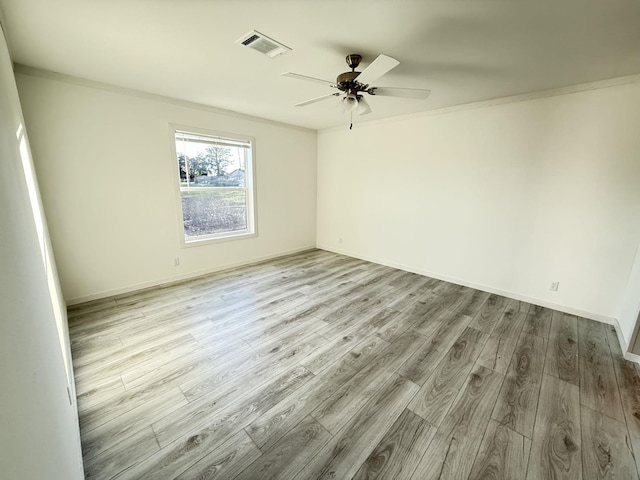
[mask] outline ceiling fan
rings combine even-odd
[[[333,97],[342,96],[340,103],[346,112],[362,115],[370,113],[371,109],[363,94],[379,96],[397,97],[415,99],[426,99],[431,91],[426,89],[387,87],[377,87],[370,85],[398,65],[399,61],[386,55],[381,54],[366,68],[361,72],[355,71],[362,59],[362,55],[356,54],[346,55],[346,63],[352,71],[341,73],[334,82],[290,72],[282,73],[283,76],[324,84],[339,90],[339,91],[318,97],[296,104],[295,106],[304,106]]]

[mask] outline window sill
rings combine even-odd
[[[257,233],[253,232],[248,232],[244,231],[239,233],[224,234],[219,236],[210,236],[199,238],[187,240],[183,238],[181,248],[188,248],[207,245],[221,243],[231,241],[257,237]]]

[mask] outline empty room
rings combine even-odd
[[[640,479],[640,4],[638,0],[536,2],[379,0],[181,0],[0,0],[0,408],[0,478],[13,480],[264,479],[408,479]]]

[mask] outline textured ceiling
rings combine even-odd
[[[348,70],[343,57],[351,52],[364,55],[360,71],[380,53],[395,57],[402,63],[375,83],[379,86],[430,88],[433,94],[426,100],[368,98],[374,113],[360,118],[364,121],[640,73],[640,0],[522,1],[389,1],[233,0],[0,0],[13,57],[17,63],[316,129],[346,124],[347,119],[337,107],[335,98],[301,108],[293,104],[331,92],[330,87],[279,76],[288,70],[333,81],[337,74]],[[234,42],[254,28],[293,48],[289,54],[272,60]]]

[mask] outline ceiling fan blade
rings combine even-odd
[[[394,58],[381,54],[355,79],[359,82],[366,85],[369,85],[392,69],[396,67],[400,62]]]
[[[431,92],[431,90],[425,89],[401,88],[391,87],[374,87],[372,90],[372,94],[376,96],[383,96],[398,97],[416,99],[426,99]]]
[[[333,93],[314,98],[306,101],[295,104],[294,106],[305,106],[322,100],[327,99],[331,97],[338,96],[340,95],[340,92],[336,92],[334,93]]]
[[[296,79],[314,82],[334,87],[336,82],[333,82],[317,78],[291,72],[285,72],[280,75]]]

